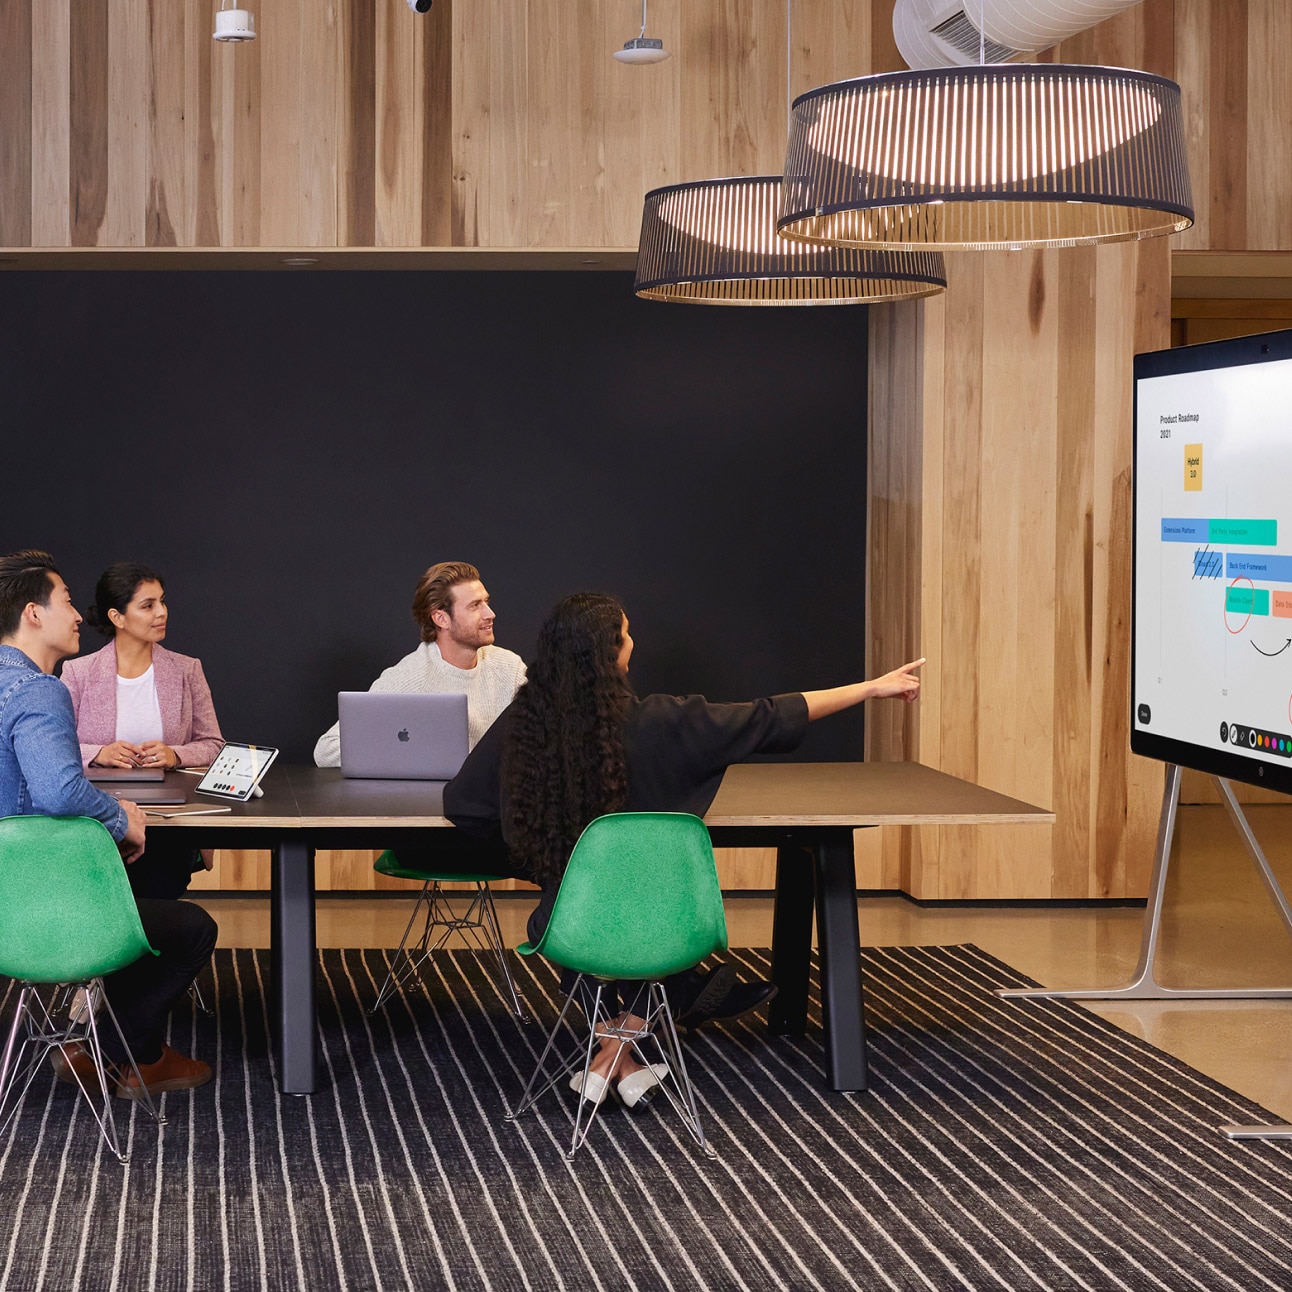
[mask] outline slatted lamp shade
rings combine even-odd
[[[1015,64],[943,68],[872,76],[820,87],[795,99],[777,229],[789,239],[841,247],[902,249],[1058,247],[1145,238],[1180,231],[1194,223],[1179,91],[1175,83],[1140,71],[1079,65]]]
[[[945,288],[946,278],[940,253],[872,252],[809,246],[780,239],[774,230],[782,180],[780,175],[709,180],[658,188],[646,194],[634,290],[645,299],[727,305],[868,304],[930,295]]]

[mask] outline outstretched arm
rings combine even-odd
[[[926,660],[921,658],[875,679],[828,689],[803,692],[808,708],[809,722],[854,706],[870,699],[898,697],[910,703],[918,697],[920,680],[916,673]]]

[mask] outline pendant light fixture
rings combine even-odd
[[[1084,65],[982,63],[876,75],[824,86],[795,99],[777,227],[783,236],[810,244],[889,249],[1060,247],[1146,238],[1181,231],[1194,223],[1179,87],[1169,80],[1139,71]]]
[[[802,305],[871,304],[929,296],[946,288],[946,277],[941,255],[935,252],[867,251],[802,245],[779,237],[775,226],[783,179],[780,175],[726,178],[671,185],[646,193],[634,291],[644,299],[716,305]],[[791,5],[787,0],[787,112],[790,89]]]
[[[637,295],[651,300],[734,305],[865,304],[927,296],[946,288],[942,255],[933,252],[867,251],[799,244],[777,236],[775,225],[782,179],[781,175],[708,180],[662,187],[646,194],[634,289]]]
[[[662,39],[646,37],[647,15],[646,0],[642,0],[641,13],[641,26],[639,36],[626,42],[621,50],[613,51],[612,56],[618,61],[630,64],[652,64],[667,60],[671,55],[664,49]]]

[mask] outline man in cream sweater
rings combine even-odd
[[[464,562],[444,562],[431,566],[419,579],[411,612],[423,638],[419,647],[384,672],[373,682],[370,691],[398,693],[459,693],[468,697],[469,744],[472,748],[509,704],[527,675],[521,657],[494,644],[494,613],[477,568]],[[314,752],[315,763],[322,768],[340,766],[340,728],[337,722],[318,740]]]

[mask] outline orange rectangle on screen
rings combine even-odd
[[[1292,592],[1276,590],[1271,593],[1271,615],[1275,617],[1292,618]]]

